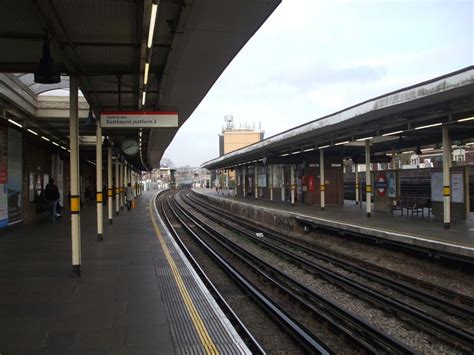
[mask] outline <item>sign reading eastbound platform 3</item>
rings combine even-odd
[[[139,111],[134,112],[103,112],[100,117],[101,121],[101,127],[106,128],[145,128],[168,127],[178,127],[178,112],[163,112],[157,111],[153,112]]]

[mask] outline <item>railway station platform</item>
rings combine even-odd
[[[344,206],[326,206],[325,211],[321,211],[320,206],[311,206],[300,204],[291,205],[286,203],[273,202],[265,200],[237,197],[233,196],[233,191],[222,190],[218,193],[214,189],[194,188],[194,192],[216,199],[227,199],[251,208],[257,208],[272,214],[291,217],[303,225],[311,225],[333,230],[339,230],[358,235],[367,236],[379,240],[407,246],[413,249],[420,249],[432,251],[432,255],[447,255],[453,258],[474,259],[474,223],[473,219],[463,222],[452,223],[450,230],[444,229],[442,221],[414,216],[410,217],[381,212],[374,212],[371,218],[366,218],[364,205],[355,205],[355,201],[345,201]]]
[[[71,278],[71,257],[70,216],[66,215],[56,223],[50,223],[45,215],[44,222],[17,226],[0,232],[0,354],[95,354],[173,354],[191,353],[195,354],[216,353],[228,354],[249,353],[247,348],[175,245],[162,229],[151,205],[155,192],[145,192],[137,201],[137,208],[129,212],[124,210],[114,217],[112,225],[105,225],[103,242],[97,241],[95,220],[96,214],[95,202],[85,204],[81,211],[82,247],[81,278]]]

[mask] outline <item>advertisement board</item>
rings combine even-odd
[[[6,127],[0,126],[0,228],[3,227],[8,226],[8,189],[7,182],[8,160],[8,128]]]
[[[464,190],[463,173],[459,171],[460,172],[451,172],[451,202],[458,203],[464,203]],[[431,197],[432,201],[443,202],[443,172],[431,172]]]

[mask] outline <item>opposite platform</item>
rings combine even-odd
[[[444,230],[442,222],[414,217],[413,219],[397,215],[391,216],[390,213],[374,212],[371,218],[365,217],[365,210],[353,202],[347,203],[343,206],[326,206],[325,211],[321,211],[319,206],[311,206],[299,204],[293,206],[276,201],[272,202],[258,199],[236,197],[226,191],[219,193],[210,189],[192,189],[196,192],[214,199],[224,199],[273,214],[290,217],[304,224],[311,224],[320,226],[378,238],[389,241],[432,250],[433,254],[440,253],[450,254],[455,257],[460,256],[464,258],[474,258],[474,221],[452,223],[450,230]]]
[[[222,353],[243,353],[247,351],[245,346],[195,277],[165,234],[161,234],[197,310],[204,324],[211,322],[211,327],[218,327],[222,338],[215,339],[211,337],[203,343],[178,290],[176,281],[151,217],[150,203],[154,193],[146,193],[138,199],[137,208],[129,212],[121,211],[119,216],[114,216],[113,225],[104,224],[104,242],[97,242],[95,217],[96,213],[95,203],[86,204],[81,212],[82,246],[82,278],[71,278],[71,254],[70,221],[68,215],[54,225],[46,221],[32,225],[21,225],[0,232],[0,350],[1,355],[14,354],[134,354],[213,353],[212,343]]]

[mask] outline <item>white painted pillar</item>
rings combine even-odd
[[[365,140],[365,146],[366,168],[366,213],[367,217],[371,217],[371,203],[372,189],[371,182],[370,161],[370,140]]]
[[[102,170],[103,166],[102,147],[102,131],[99,120],[96,128],[96,194],[97,216],[97,241],[103,241],[103,177]]]
[[[281,171],[281,201],[284,202],[285,202],[285,177],[284,166],[283,164]]]
[[[320,151],[320,194],[321,210],[324,211],[325,209],[325,185],[324,156],[324,151],[322,148]]]
[[[355,164],[355,201],[356,205],[358,205],[360,200],[359,191],[360,190],[359,183],[359,165],[357,164]]]
[[[273,176],[274,170],[273,172],[274,165],[270,165],[269,168],[270,175],[269,178],[270,182],[269,180],[270,197],[270,201],[273,201]]]
[[[124,161],[123,170],[123,204],[125,207],[126,203],[126,194],[125,192],[127,184],[127,173],[128,165],[126,161]]]
[[[108,218],[109,224],[112,224],[113,220],[113,193],[112,172],[113,168],[112,161],[112,148],[113,147],[109,146],[107,151],[108,155],[107,157],[108,161],[108,165],[107,169],[108,173],[107,185],[108,207]]]
[[[79,178],[80,174],[79,165],[79,142],[78,137],[79,131],[78,108],[78,93],[77,78],[74,76],[70,76],[70,121],[69,125],[70,145],[70,166],[71,204],[71,231],[72,253],[72,272],[74,277],[81,277],[81,241],[80,218],[80,203]]]
[[[239,175],[239,170],[236,165],[236,167],[234,167],[234,171],[235,175],[234,176],[235,182],[234,197],[237,197],[238,195],[238,189],[240,185],[238,183],[241,178]]]
[[[119,215],[120,205],[120,167],[119,158],[117,154],[115,164],[115,199],[116,215]]]
[[[257,168],[258,166],[256,162],[254,165],[254,195],[255,199],[258,199],[258,170]]]
[[[124,183],[123,176],[124,164],[121,162],[119,165],[119,169],[120,191],[119,196],[120,210],[123,210],[124,206],[123,201],[124,200],[123,197],[124,189],[123,185]]]
[[[229,180],[229,169],[227,169],[226,172],[226,185],[227,193],[228,197],[230,195]]]
[[[244,165],[242,171],[243,171],[242,182],[242,196],[245,197],[246,197],[246,168]]]
[[[295,191],[296,187],[295,180],[295,167],[292,163],[290,166],[290,171],[291,197],[291,205],[294,206],[295,200]]]
[[[451,208],[450,204],[451,200],[450,171],[450,166],[451,144],[449,136],[449,130],[447,125],[443,125],[442,128],[443,157],[443,213],[443,220],[445,229],[450,229],[451,215]]]

